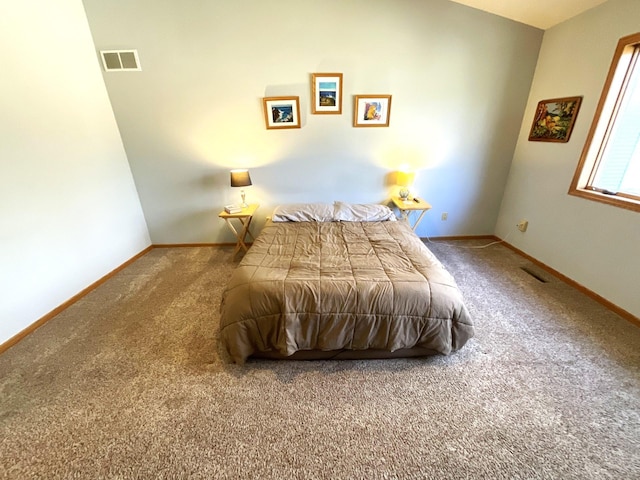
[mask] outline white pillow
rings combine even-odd
[[[330,204],[320,203],[299,203],[297,204],[289,204],[276,207],[272,216],[272,222],[308,222],[312,221],[323,222],[330,222],[334,220],[334,206]]]
[[[387,205],[373,204],[352,204],[336,201],[334,204],[334,219],[337,221],[358,222],[381,221],[395,221],[397,219],[393,211]]]

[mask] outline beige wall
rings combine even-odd
[[[497,235],[640,317],[638,249],[640,230],[637,214],[566,195],[618,37],[640,30],[640,4],[633,0],[614,0],[546,32],[531,91],[529,87],[541,37],[537,30],[443,0],[407,1],[298,2],[281,0],[278,7],[256,0],[233,2],[84,1],[96,46],[92,41],[81,2],[29,0],[3,4],[0,17],[0,51],[3,61],[0,113],[2,174],[0,178],[0,292],[0,342],[6,340],[151,243],[122,143],[127,150],[155,242],[230,241],[229,234],[215,216],[221,205],[237,200],[228,185],[228,168],[250,166],[255,185],[247,190],[250,200],[262,202],[261,216],[278,203],[297,201],[380,201],[388,194],[384,176],[403,162],[417,169],[416,192],[435,205],[418,234],[435,235],[491,233],[497,217]],[[537,100],[566,95],[585,95],[571,142],[562,145],[528,142],[526,138]],[[336,70],[345,73],[345,100],[343,116],[314,116],[309,113],[309,73]],[[390,129],[352,129],[352,94],[389,92],[394,96]],[[303,129],[274,132],[264,130],[260,97],[285,94],[301,96]],[[144,68],[140,73],[104,74],[116,119],[108,99],[96,55],[97,48],[139,48]],[[523,217],[531,222],[527,234],[515,231],[515,223]],[[513,162],[503,200],[503,191],[512,156]],[[449,222],[439,220],[443,211],[449,212]]]
[[[567,194],[580,155],[585,142],[613,55],[619,38],[640,31],[640,3],[636,0],[611,0],[602,5],[549,30],[545,34],[497,225],[496,233],[517,247],[638,317],[640,313],[640,217],[638,213],[590,201]],[[584,96],[570,141],[565,144],[529,142],[527,138],[537,103],[543,99],[578,95]],[[530,223],[527,233],[521,233],[514,227],[520,219],[528,219]]]
[[[93,49],[92,42],[81,0],[22,0],[18,2],[2,2],[0,9],[0,55],[2,59],[0,107],[0,247],[0,343],[5,341],[149,245],[150,241],[132,177]]]
[[[384,177],[405,162],[417,170],[415,191],[435,207],[420,225],[419,235],[492,234],[542,38],[540,30],[444,0],[338,0],[312,1],[286,0],[244,0],[230,1],[84,0],[88,19],[97,49],[138,48],[143,71],[103,74],[139,192],[154,243],[230,242],[233,238],[217,214],[223,205],[240,199],[229,186],[229,168],[250,167],[254,186],[246,190],[249,200],[261,203],[257,227],[276,204],[306,201],[334,201],[381,202],[389,194]],[[341,72],[345,75],[343,115],[310,115],[310,74],[314,72]],[[293,94],[301,97],[302,129],[282,131],[265,130],[261,97]],[[354,94],[393,94],[390,128],[352,128],[352,106]],[[448,212],[448,221],[441,222],[441,212]]]

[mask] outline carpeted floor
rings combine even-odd
[[[219,301],[233,266],[228,248],[156,248],[0,356],[0,478],[28,478],[377,479],[490,479],[640,479],[640,330],[500,245],[482,249],[465,248],[483,243],[472,240],[428,245],[457,279],[476,324],[476,337],[456,354],[422,359],[293,362],[253,361],[242,367],[226,363],[216,343]],[[525,265],[549,281],[544,284],[522,270]]]

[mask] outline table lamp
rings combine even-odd
[[[396,175],[396,181],[397,185],[401,187],[398,194],[402,200],[407,201],[410,193],[410,188],[412,185],[414,180],[415,174],[414,172],[402,171],[398,171]]]
[[[230,171],[230,183],[231,187],[242,187],[251,186],[252,183],[248,169],[236,169]],[[245,200],[245,193],[244,188],[241,190],[242,206],[244,209],[248,206]]]

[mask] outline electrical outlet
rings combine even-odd
[[[522,220],[517,224],[517,228],[522,232],[526,232],[526,231],[528,227],[528,221],[526,220]]]
[[[446,221],[448,218],[448,214],[447,212],[443,212],[441,216],[441,220],[444,221]]]

